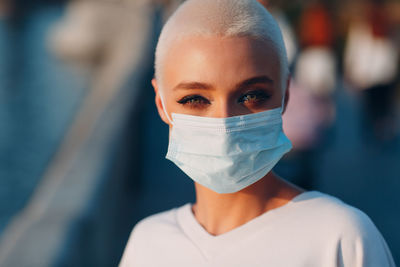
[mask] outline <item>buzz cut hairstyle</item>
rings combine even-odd
[[[185,0],[178,8],[167,21],[163,27],[157,43],[155,55],[155,77],[161,90],[163,83],[163,69],[164,61],[170,47],[177,41],[193,37],[211,37],[215,36],[226,37],[248,37],[265,42],[271,45],[277,54],[280,67],[281,90],[285,91],[289,72],[287,55],[282,35],[279,26],[271,14],[256,0]]]

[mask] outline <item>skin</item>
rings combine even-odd
[[[163,109],[158,82],[162,82],[162,95],[170,118],[172,113],[179,113],[200,116],[222,118],[259,112],[279,107],[282,103],[283,91],[280,87],[280,69],[278,59],[270,44],[245,37],[193,37],[174,43],[165,59],[164,68],[162,72],[163,81],[151,80],[155,91],[155,101],[160,116],[163,121],[172,127]],[[219,235],[227,232],[243,224],[268,211],[285,205],[294,197],[305,191],[285,181],[271,171],[260,180],[238,192],[227,194],[219,194],[195,182],[196,196],[196,202],[192,208],[195,218],[211,235]],[[285,108],[289,97],[289,90],[285,92]]]

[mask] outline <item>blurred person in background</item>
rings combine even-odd
[[[126,247],[120,266],[333,266],[395,266],[389,250],[384,240],[370,219],[361,211],[345,204],[338,199],[316,191],[307,191],[286,181],[272,172],[272,168],[292,146],[282,130],[282,114],[285,110],[289,99],[289,79],[287,57],[279,27],[270,14],[256,0],[188,0],[172,15],[163,28],[156,49],[154,86],[156,107],[162,120],[170,127],[170,140],[167,157],[185,172],[195,182],[196,202],[148,217],[135,226]]]
[[[316,108],[315,113],[315,126],[318,130],[314,138],[313,144],[309,143],[309,147],[314,147],[319,143],[325,129],[329,128],[333,122],[335,117],[335,111],[332,96],[336,86],[336,80],[337,76],[336,71],[336,58],[334,49],[335,31],[333,24],[333,16],[328,5],[322,0],[309,1],[305,7],[300,18],[299,27],[299,41],[301,49],[294,70],[294,78],[299,89],[307,91]],[[302,145],[299,144],[300,147],[306,147],[306,144]]]
[[[298,26],[300,50],[294,63],[294,76],[290,85],[291,96],[287,110],[283,116],[283,129],[293,144],[293,150],[287,154],[276,168],[277,172],[288,177],[294,182],[305,188],[313,188],[316,177],[315,163],[327,132],[335,118],[335,106],[332,98],[336,83],[336,60],[333,48],[334,40],[334,33],[332,15],[323,1],[308,1],[300,15]]]
[[[262,4],[271,14],[277,22],[281,30],[287,54],[289,65],[290,66],[293,62],[297,52],[298,47],[297,46],[297,40],[291,25],[286,16],[284,12],[280,9],[279,5],[279,1],[263,0],[258,0],[258,2]]]
[[[365,142],[370,143],[372,138],[377,138],[382,141],[391,140],[396,136],[399,127],[395,112],[396,112],[395,105],[396,85],[398,82],[399,43],[395,43],[392,37],[394,30],[393,23],[388,15],[386,1],[369,0],[364,2],[356,2],[352,5],[353,10],[357,10],[351,18],[349,25],[348,34],[344,57],[344,69],[345,79],[354,90],[359,91],[362,95],[364,110],[363,124],[366,129],[371,129],[371,131],[364,131]]]

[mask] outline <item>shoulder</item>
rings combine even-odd
[[[312,191],[305,194],[298,199],[300,205],[298,205],[307,215],[308,218],[323,223],[327,226],[331,225],[335,229],[344,231],[348,233],[354,231],[374,230],[376,229],[370,218],[362,211],[350,205],[335,197],[316,191]]]
[[[300,205],[298,205],[303,219],[311,225],[311,229],[319,234],[321,239],[325,241],[329,241],[335,246],[337,253],[337,260],[345,266],[394,266],[393,260],[389,249],[384,239],[379,231],[370,218],[362,211],[352,206],[347,204],[335,197],[316,191],[306,193],[302,198],[298,199]]]
[[[346,234],[346,236],[360,234],[363,232],[372,232],[376,231],[376,228],[369,217],[362,211],[350,205],[335,197],[316,191],[312,191],[301,194],[292,201],[297,204],[295,207],[300,218],[313,225],[318,228],[323,227],[324,231],[329,230],[333,234]]]
[[[155,214],[143,219],[136,224],[131,233],[123,254],[121,261],[120,266],[141,266],[137,263],[142,259],[147,257],[151,257],[152,251],[157,250],[158,247],[162,248],[164,246],[168,245],[167,243],[175,236],[179,236],[181,232],[176,216],[178,211],[186,206],[185,204],[184,206]]]
[[[180,230],[179,225],[177,221],[177,212],[181,209],[185,207],[186,205],[178,208],[173,208],[173,209],[158,213],[145,218],[138,222],[133,229],[130,238],[143,239],[149,240],[153,237],[159,238],[166,235],[172,234]]]

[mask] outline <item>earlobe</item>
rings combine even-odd
[[[161,99],[161,97],[157,81],[154,77],[151,82],[155,92],[155,101],[156,107],[160,117],[166,124],[170,125],[170,124],[165,113]]]

